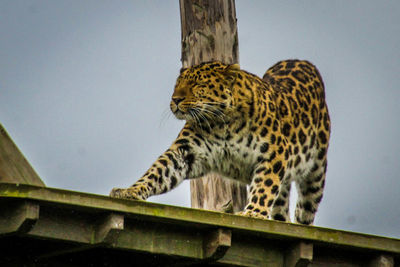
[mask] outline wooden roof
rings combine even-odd
[[[310,226],[256,219],[216,212],[164,205],[149,202],[114,199],[104,196],[29,185],[4,184],[0,185],[0,254],[0,265],[34,263],[45,266],[116,266],[129,266],[145,264],[151,266],[186,265],[191,264],[233,266],[304,266],[312,262],[312,266],[329,266],[334,263],[352,264],[351,266],[392,266],[400,263],[400,240],[396,239]],[[388,263],[393,265],[382,265],[382,261]]]

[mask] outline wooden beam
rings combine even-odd
[[[338,262],[346,266],[392,266],[400,263],[400,239],[389,238],[316,227],[251,218],[216,212],[163,205],[149,202],[114,199],[104,196],[26,185],[0,184],[0,251],[10,259],[18,259],[22,254],[26,256],[26,263],[36,259],[51,266],[67,266],[71,258],[79,261],[84,258],[90,266],[101,266],[103,252],[110,263],[122,256],[135,259],[140,266],[144,258],[154,264],[162,265],[166,260],[172,264],[208,264],[212,262],[220,266],[305,266],[312,258],[316,266],[333,266]],[[0,266],[9,266],[8,262],[0,256]],[[109,266],[119,266],[116,262]],[[24,262],[15,266],[22,266]]]
[[[41,179],[12,140],[6,131],[4,127],[0,124],[0,183],[31,184],[29,185],[45,186],[44,182]]]
[[[313,244],[311,243],[300,242],[296,244],[294,244],[287,250],[285,260],[285,266],[290,267],[304,267],[308,266],[311,262],[313,258]]]
[[[113,245],[116,241],[118,238],[119,233],[124,230],[124,216],[121,214],[119,214],[112,213],[101,219],[99,224],[95,232],[95,238],[94,243],[104,243],[109,245]]]
[[[31,230],[38,220],[39,218],[39,205],[36,204],[29,201],[20,201],[22,202],[9,203],[1,208],[0,221],[0,235],[3,235],[17,233],[26,233]]]
[[[280,222],[271,220],[264,220],[209,211],[164,205],[143,201],[136,201],[110,198],[110,197],[65,190],[25,185],[0,184],[0,210],[10,206],[9,201],[27,200],[40,203],[46,203],[53,208],[40,208],[40,218],[47,219],[41,222],[50,223],[55,220],[55,226],[60,227],[60,236],[63,230],[62,226],[77,227],[71,228],[76,235],[64,235],[60,237],[68,240],[88,242],[92,240],[93,232],[90,227],[86,229],[81,225],[99,225],[99,220],[109,213],[124,214],[124,231],[130,231],[129,225],[133,225],[137,229],[141,223],[133,224],[132,218],[140,222],[148,222],[143,225],[149,227],[151,220],[158,223],[165,223],[174,226],[170,231],[176,228],[180,231],[197,228],[201,229],[208,228],[214,229],[223,228],[232,230],[233,237],[239,232],[248,236],[257,236],[261,238],[294,242],[309,242],[314,244],[314,250],[317,243],[341,248],[352,247],[360,250],[379,251],[400,255],[400,240],[398,239],[350,232],[333,229]],[[27,234],[40,235],[51,237],[52,233],[39,223]],[[87,210],[97,211],[98,215],[77,216],[72,216],[77,213],[87,213]],[[233,244],[235,238],[231,238]],[[126,218],[127,214],[131,218]]]
[[[230,248],[231,244],[231,240],[232,234],[231,230],[227,229],[219,228],[217,230],[213,231],[212,231],[205,236],[203,247],[204,247],[204,257],[214,261],[219,259],[223,257],[228,249]]]
[[[392,256],[386,255],[380,255],[376,257],[370,262],[369,267],[393,267],[394,265],[394,259]]]

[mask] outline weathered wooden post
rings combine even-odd
[[[180,6],[182,37],[182,67],[188,67],[209,61],[216,60],[228,64],[238,63],[238,39],[236,19],[235,4],[234,0],[180,0]],[[222,210],[222,207],[231,201],[233,207],[233,211],[239,211],[243,209],[246,203],[247,195],[246,186],[232,180],[223,179],[215,175],[209,175],[205,177],[191,181],[191,206],[194,208],[199,208],[211,210]]]

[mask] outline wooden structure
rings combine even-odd
[[[238,39],[236,19],[235,4],[234,0],[180,0],[181,25],[182,33],[182,66],[185,68],[205,62],[215,60],[230,64],[238,63],[239,58],[238,49]],[[229,205],[235,212],[243,210],[247,202],[247,193],[246,186],[232,180],[224,179],[214,173],[200,179],[191,180],[191,206],[194,208],[200,208],[210,210],[229,210]]]
[[[104,196],[47,188],[0,124],[0,266],[218,266],[356,266],[385,267],[400,266],[400,240],[324,228],[257,219],[210,211],[169,206],[147,202],[114,199]],[[233,0],[220,1],[180,0],[182,16],[182,61],[184,67],[210,60],[220,60],[226,63],[238,63],[236,19]],[[233,199],[233,209],[242,209],[246,200],[245,188],[218,178],[209,178],[193,184],[192,206],[214,210]],[[228,54],[213,53],[220,50],[227,51]],[[202,21],[203,17],[214,18]],[[210,14],[210,6],[214,13]],[[220,196],[219,200],[212,196]]]
[[[182,266],[315,266],[356,266],[385,267],[400,266],[400,240],[323,228],[266,220],[257,219],[210,211],[169,206],[147,202],[116,199],[103,196],[57,189],[47,188],[34,171],[3,128],[1,126],[0,150],[0,266]]]
[[[46,186],[43,182],[14,143],[6,131],[4,127],[0,123],[0,183],[8,182],[15,183],[30,184],[40,186]]]
[[[172,266],[185,266],[189,265],[206,266],[327,266],[400,266],[400,240],[322,228],[265,220],[256,219],[210,211],[169,206],[146,202],[115,199],[103,196],[28,185],[0,184],[0,266]]]

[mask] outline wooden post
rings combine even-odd
[[[180,0],[180,6],[182,37],[182,55],[181,59],[183,67],[188,67],[212,60],[220,61],[226,64],[238,63],[238,39],[235,6],[234,0]],[[199,208],[211,210],[228,210],[227,205],[232,205],[231,208],[234,212],[243,210],[247,200],[247,193],[246,186],[232,180],[224,179],[216,175],[209,175],[200,179],[191,180],[191,206],[194,208]]]

